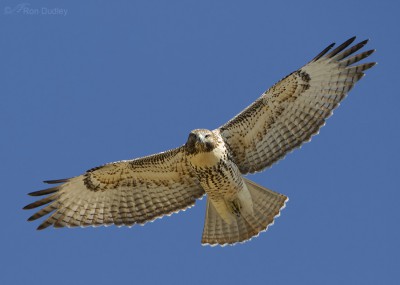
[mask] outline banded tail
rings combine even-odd
[[[258,236],[263,231],[267,230],[268,226],[273,224],[274,218],[279,216],[280,210],[284,208],[289,198],[259,185],[254,182],[244,178],[244,180],[252,198],[253,202],[253,215],[243,213],[239,216],[235,216],[235,220],[230,225],[220,216],[209,198],[207,200],[206,216],[202,239],[202,244],[214,246],[219,245],[224,246],[228,244],[231,245],[241,242],[245,242],[253,237]]]

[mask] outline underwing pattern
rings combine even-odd
[[[213,245],[235,244],[246,241],[266,230],[280,213],[288,199],[285,195],[274,192],[247,179],[243,175],[264,170],[293,150],[311,139],[313,135],[317,134],[328,118],[358,80],[364,76],[364,71],[374,66],[375,62],[358,64],[358,62],[372,54],[374,50],[355,53],[367,44],[366,40],[352,46],[355,36],[332,50],[334,44],[330,45],[303,67],[285,77],[261,95],[257,100],[228,122],[215,130],[197,129],[191,132],[186,143],[180,147],[160,153],[136,159],[110,163],[88,170],[83,174],[72,178],[55,180],[45,182],[56,186],[44,190],[28,193],[32,196],[44,196],[23,208],[26,209],[41,208],[27,220],[33,221],[46,216],[39,226],[40,230],[49,227],[79,227],[109,225],[128,226],[145,223],[188,208],[194,205],[196,200],[207,194],[207,208],[202,240],[202,244]]]

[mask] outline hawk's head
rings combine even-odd
[[[186,149],[189,154],[194,154],[202,152],[209,152],[213,150],[214,148],[218,146],[218,139],[214,133],[212,131],[204,129],[197,129],[190,132],[188,139],[185,145]]]

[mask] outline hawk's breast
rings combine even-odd
[[[221,163],[221,161],[227,160],[227,151],[225,147],[219,146],[208,152],[202,152],[192,155],[189,159],[189,160],[191,164],[194,168],[211,168]]]
[[[224,145],[220,144],[218,147],[209,152],[201,152],[189,157],[190,164],[192,167],[202,187],[212,200],[226,199],[229,200],[233,198],[243,187],[243,181],[239,169],[229,158],[228,152]]]

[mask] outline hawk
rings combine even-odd
[[[366,44],[368,39],[351,46],[356,37],[353,37],[331,51],[334,44],[330,45],[303,67],[285,77],[234,118],[215,130],[198,129],[191,131],[185,144],[177,148],[137,159],[114,162],[90,169],[82,175],[66,179],[44,181],[50,184],[60,184],[51,188],[30,193],[30,196],[46,196],[24,207],[24,209],[42,208],[27,220],[32,221],[49,215],[38,227],[39,231],[50,226],[57,228],[64,227],[80,227],[105,225],[128,226],[147,223],[161,217],[184,210],[194,205],[196,200],[207,194],[206,216],[201,244],[208,245],[229,245],[246,241],[266,230],[280,213],[288,199],[285,195],[274,192],[247,179],[244,175],[264,170],[315,135],[356,82],[364,76],[364,71],[374,66],[375,62],[353,65],[372,54],[375,50],[370,50],[354,54]]]

